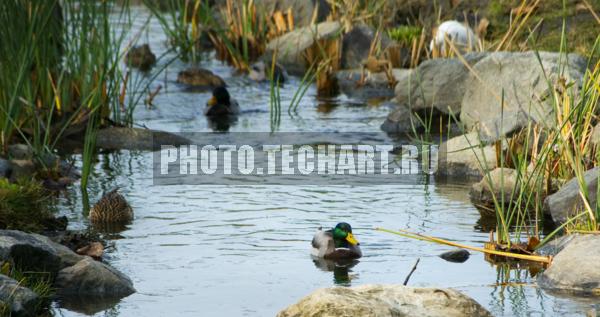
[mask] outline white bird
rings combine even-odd
[[[476,48],[477,38],[471,28],[460,22],[453,20],[449,21],[446,21],[439,25],[439,26],[435,32],[434,37],[430,43],[430,50],[433,51],[436,46],[442,56],[446,55],[446,45],[445,38],[447,37],[449,41],[453,43],[456,48],[462,53]]]

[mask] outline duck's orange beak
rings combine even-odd
[[[215,106],[217,103],[217,101],[215,97],[213,95],[210,100],[207,103],[208,106]]]
[[[346,241],[350,243],[352,245],[357,245],[359,242],[354,237],[352,233],[348,233],[347,238],[346,236]]]

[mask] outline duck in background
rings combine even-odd
[[[286,82],[288,75],[284,68],[277,64],[274,65],[273,70],[273,76],[271,76],[271,65],[267,66],[264,61],[259,61],[251,66],[249,72],[248,77],[253,80],[259,82],[268,82],[272,78],[278,85],[282,86]]]
[[[239,104],[235,100],[231,98],[229,93],[224,86],[219,86],[213,90],[211,99],[207,103],[204,113],[207,117],[216,118],[221,118],[233,116],[239,114],[240,110]]]
[[[430,48],[431,52],[435,51],[439,53],[439,56],[447,56],[451,51],[451,49],[446,47],[446,37],[451,42],[452,42],[459,52],[463,53],[476,50],[478,40],[472,29],[467,25],[454,20],[442,22],[433,33],[433,38],[430,43]]]

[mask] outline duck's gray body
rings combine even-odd
[[[320,227],[315,234],[312,241],[312,248],[311,255],[315,257],[334,260],[339,259],[354,259],[362,257],[362,251],[358,245],[352,245],[348,244],[348,247],[336,248],[332,232],[330,231],[324,231]]]

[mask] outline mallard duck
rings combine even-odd
[[[311,254],[316,257],[332,260],[343,260],[360,258],[362,254],[358,241],[353,236],[351,227],[348,223],[342,222],[337,224],[335,228],[325,231],[320,228],[319,229],[314,236],[312,242],[312,250]]]
[[[89,216],[90,221],[94,223],[129,223],[133,218],[133,210],[126,200],[118,191],[118,189],[115,189],[106,194],[90,209]]]
[[[212,93],[212,98],[208,102],[204,112],[206,116],[215,118],[216,117],[224,117],[238,114],[240,110],[238,103],[230,97],[229,93],[223,85],[214,89]]]

